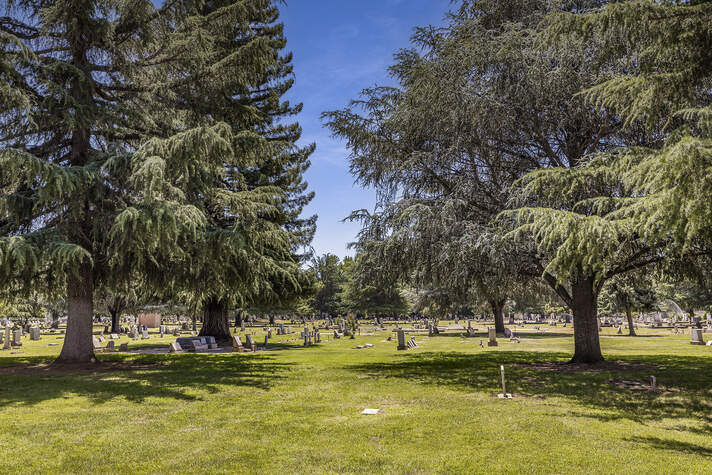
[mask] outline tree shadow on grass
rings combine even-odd
[[[241,357],[231,354],[182,354],[178,355],[106,355],[102,357],[102,363],[93,368],[86,367],[74,370],[70,368],[63,369],[23,367],[18,371],[5,367],[0,375],[0,408],[15,404],[32,405],[53,399],[74,396],[86,397],[95,404],[103,404],[120,397],[133,402],[140,402],[153,397],[190,401],[201,401],[200,390],[218,394],[223,386],[242,386],[254,389],[269,390],[282,376],[278,374],[287,370],[287,364],[276,363],[272,357],[258,354]],[[37,364],[47,362],[47,358],[15,358],[13,362],[17,365]]]
[[[674,451],[694,455],[700,455],[708,457],[712,457],[712,449],[695,444],[669,439],[664,439],[656,437],[631,437],[624,440],[640,444],[646,444],[655,449]]]
[[[688,418],[693,414],[709,428],[712,421],[712,372],[711,359],[706,357],[657,355],[637,355],[613,358],[622,363],[619,367],[611,364],[580,371],[560,371],[543,369],[534,365],[555,362],[565,363],[571,356],[563,353],[521,352],[484,352],[476,354],[426,352],[398,355],[391,362],[354,365],[346,368],[376,378],[398,378],[425,385],[445,386],[465,391],[479,391],[494,394],[501,392],[499,365],[505,365],[507,391],[527,396],[572,398],[577,404],[597,411],[591,412],[569,413],[583,417],[592,417],[604,420],[629,419],[643,423],[647,421],[678,417]],[[611,384],[611,380],[635,380],[645,384],[651,375],[656,375],[659,387],[668,392],[661,394],[644,391],[634,391]]]
[[[442,332],[430,338],[436,339],[439,338],[462,338],[467,340],[488,339],[488,333],[480,331],[475,333],[475,335],[471,337],[466,336],[466,331],[458,331],[450,330],[446,333]],[[573,338],[573,333],[556,333],[548,332],[536,333],[522,332],[515,330],[515,336],[528,339],[566,338]],[[414,332],[406,332],[407,337],[411,336],[422,337],[428,337],[427,332],[418,334]],[[506,339],[502,333],[497,334],[498,339]]]

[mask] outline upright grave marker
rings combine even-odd
[[[496,336],[496,329],[492,327],[491,326],[488,330],[488,334],[489,338],[488,345],[490,347],[494,347],[498,346],[498,344]]]
[[[397,333],[398,343],[397,350],[406,350],[407,348],[405,338],[405,334],[404,330],[398,328]]]

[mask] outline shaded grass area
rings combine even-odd
[[[310,348],[295,347],[294,335],[273,338],[272,345],[292,345],[292,349],[254,354],[100,355],[101,365],[75,372],[46,367],[60,348],[47,346],[48,339],[26,343],[21,355],[0,354],[0,472],[31,473],[258,473],[630,473],[705,473],[712,464],[712,348],[688,345],[689,336],[644,331],[646,338],[623,337],[603,332],[602,343],[609,362],[605,366],[562,371],[557,365],[570,359],[572,344],[570,332],[556,328],[544,335],[524,335],[520,345],[500,339],[500,347],[480,349],[479,338],[465,339],[416,335],[420,348],[405,352],[395,350],[396,342],[385,342],[390,330],[351,340],[330,340]],[[646,383],[653,374],[666,393],[635,392],[610,382],[625,379]],[[505,366],[508,390],[518,396],[511,400],[498,400],[500,364]],[[378,416],[360,415],[365,407],[382,409]],[[353,349],[364,342],[376,345],[371,349]]]

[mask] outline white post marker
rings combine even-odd
[[[498,394],[498,398],[502,399],[505,398],[512,398],[512,395],[507,393],[506,391],[505,378],[504,366],[502,364],[500,367],[501,373],[502,393]]]
[[[651,376],[650,379],[650,391],[652,392],[656,392],[656,378],[655,376]]]

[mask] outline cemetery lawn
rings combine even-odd
[[[550,328],[545,335],[524,335],[519,345],[500,338],[499,347],[481,349],[480,338],[462,340],[458,334],[435,337],[417,336],[419,349],[398,352],[385,338],[390,332],[326,342],[318,346],[252,354],[100,355],[101,367],[72,372],[50,370],[42,365],[58,354],[57,338],[48,334],[33,343],[25,338],[21,353],[0,352],[0,473],[573,473],[709,473],[712,468],[712,348],[689,345],[690,336],[642,329],[639,337],[616,336],[613,329],[604,329],[602,344],[608,363],[594,371],[549,364],[566,361],[574,349],[570,329]],[[504,364],[511,400],[501,400],[499,364]],[[655,394],[633,387],[646,385],[654,374],[663,392]],[[380,408],[379,415],[361,415],[364,408]],[[356,350],[353,346],[373,343],[375,348]],[[295,333],[272,341],[296,339]],[[143,345],[159,342],[155,335]],[[256,341],[264,341],[260,328]]]

